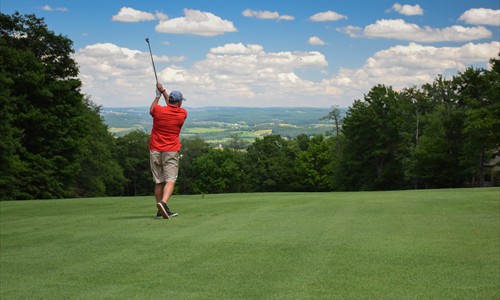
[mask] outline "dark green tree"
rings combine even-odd
[[[420,136],[418,144],[414,150],[412,160],[412,172],[418,180],[418,186],[427,188],[452,187],[459,187],[463,185],[465,171],[461,165],[460,160],[464,138],[463,133],[465,115],[465,111],[459,102],[457,92],[451,80],[447,80],[440,76],[432,83],[424,84],[422,90],[432,106],[432,110],[423,114],[421,117],[422,135]]]
[[[111,195],[112,196],[123,195],[123,188],[126,183],[122,166],[117,162],[128,157],[119,157],[115,155],[118,151],[115,138],[109,132],[100,115],[100,107],[94,104],[87,97],[85,100],[86,108],[82,115],[80,126],[87,129],[87,134],[83,137],[81,147],[80,167],[74,185],[74,189],[73,196],[86,197],[91,197]]]
[[[299,151],[307,151],[311,142],[311,140],[309,136],[305,134],[300,134],[294,139],[297,144]]]
[[[463,131],[463,135],[462,150],[460,160],[460,165],[464,170],[468,178],[466,180],[475,185],[484,186],[484,179],[486,174],[491,171],[486,172],[489,162],[497,155],[500,148],[500,65],[499,59],[491,59],[492,70],[468,68],[463,72],[454,77],[453,82],[457,91],[459,107],[458,109],[465,109],[465,119]]]
[[[246,164],[246,172],[250,179],[251,191],[273,192],[278,191],[297,191],[302,189],[302,183],[298,176],[295,165],[297,157],[297,150],[290,146],[288,141],[278,135],[268,135],[262,139],[258,139],[247,149]]]
[[[415,172],[415,162],[413,158],[415,153],[416,148],[419,144],[420,137],[422,136],[425,122],[425,116],[433,112],[436,106],[436,104],[433,99],[427,96],[422,90],[415,87],[403,89],[398,95],[410,104],[411,102],[410,115],[413,111],[413,124],[409,124],[407,151],[409,154],[403,161],[403,166],[406,178],[411,181],[414,188],[419,188],[419,179]]]
[[[392,88],[381,85],[377,85],[366,95],[363,101],[355,100],[343,121],[342,133],[345,137],[345,144],[342,149],[342,156],[337,174],[337,181],[343,190],[365,190],[396,189],[405,187],[407,183],[403,168],[403,160],[409,155],[407,147],[413,122],[413,114],[410,101],[397,93]]]
[[[0,131],[2,136],[0,142],[0,199],[13,199],[20,191],[17,189],[21,187],[17,175],[22,171],[23,165],[17,152],[21,145],[21,138],[22,131],[12,125],[14,121],[16,113],[16,105],[12,105],[8,102],[15,102],[20,101],[16,97],[12,95],[12,89],[14,82],[11,75],[6,67],[7,62],[5,60],[15,56],[14,49],[5,46],[4,39],[0,39]]]
[[[153,193],[153,185],[152,176],[149,163],[149,140],[150,136],[147,133],[139,131],[133,131],[122,137],[117,137],[116,142],[117,150],[115,154],[115,158],[121,166],[126,180],[125,191],[125,195],[130,196],[145,195],[149,195]]]
[[[48,29],[42,18],[38,18],[34,15],[23,15],[16,13],[12,15],[0,14],[0,51],[1,55],[0,82],[2,86],[0,112],[2,119],[0,125],[7,136],[1,147],[0,161],[6,168],[1,170],[0,180],[1,190],[9,191],[0,195],[5,199],[31,199],[73,197],[81,195],[83,186],[96,188],[98,195],[103,190],[107,191],[119,181],[120,169],[110,165],[99,165],[94,167],[110,170],[114,168],[113,176],[104,178],[104,189],[100,183],[92,185],[82,182],[82,178],[95,179],[94,176],[83,176],[85,165],[89,161],[88,154],[98,157],[104,153],[99,151],[112,151],[97,142],[96,136],[105,139],[105,134],[100,130],[95,137],[92,132],[100,127],[92,122],[101,121],[80,91],[81,83],[77,77],[78,69],[76,62],[70,57],[73,52],[71,40],[64,36],[56,34]],[[104,154],[102,158],[95,159],[104,162],[109,155]],[[93,174],[99,174],[110,174],[96,170]],[[94,190],[83,192],[93,194]]]
[[[244,153],[228,149],[220,150],[216,149],[212,149],[208,152],[196,158],[193,163],[193,168],[196,175],[197,175],[194,181],[194,192],[199,194],[216,193],[234,193],[245,192],[247,180],[244,170]]]
[[[327,132],[333,135],[339,135],[341,130],[342,122],[343,116],[342,118],[342,113],[338,105],[334,105],[333,107],[332,105],[332,110],[325,116],[320,119],[321,120],[329,120],[334,121],[334,124],[335,128],[331,132]]]
[[[194,169],[194,160],[204,154],[208,153],[210,149],[210,145],[202,139],[198,137],[183,139],[181,141],[182,145],[181,152],[181,156],[179,162],[179,176],[175,188],[177,193],[186,194],[194,194],[195,192],[194,182],[198,176]]]
[[[79,151],[83,135],[78,126],[80,112],[84,108],[82,95],[78,91],[81,85],[80,81],[74,78],[78,75],[77,65],[70,56],[72,52],[72,42],[67,38],[49,31],[43,21],[32,15],[23,16],[17,13],[11,16],[0,13],[0,26],[2,61],[2,68],[9,80],[9,91],[6,98],[2,100],[3,111],[14,113],[6,118],[11,123],[7,126],[17,132],[14,144],[18,145],[13,157],[21,161],[20,168],[14,168],[12,175],[18,179],[11,182],[16,193],[15,198],[55,198],[71,196],[68,187],[73,183],[74,175],[79,167]]]
[[[333,175],[335,154],[330,151],[331,150],[333,138],[326,139],[324,136],[315,136],[310,139],[306,149],[299,152],[296,165],[299,178],[301,178],[302,186],[301,191],[329,191],[333,189],[334,185],[334,179]]]
[[[231,149],[236,150],[240,150],[245,149],[245,145],[247,144],[244,139],[241,138],[241,134],[237,133],[231,133],[230,135],[230,139],[228,143],[228,147]]]

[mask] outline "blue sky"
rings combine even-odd
[[[31,13],[44,18],[50,30],[68,37],[74,42],[74,58],[78,63],[84,92],[96,103],[105,107],[129,107],[148,106],[154,97],[155,80],[147,43],[144,38],[149,37],[159,79],[169,91],[175,89],[182,91],[188,100],[187,107],[221,106],[280,107],[308,106],[313,107],[350,106],[354,99],[360,99],[376,84],[386,84],[398,90],[431,82],[440,74],[449,78],[470,66],[487,68],[489,59],[500,53],[500,12],[498,0],[438,0],[403,1],[301,0],[244,1],[228,0],[144,1],[44,0],[1,0],[0,9],[2,13],[11,14],[16,11],[24,14]]]

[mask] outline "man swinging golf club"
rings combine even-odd
[[[150,165],[155,184],[154,191],[158,209],[157,218],[163,217],[165,219],[177,216],[177,213],[171,212],[167,204],[170,197],[173,192],[178,173],[179,157],[179,151],[181,147],[179,134],[187,116],[187,111],[181,107],[185,99],[181,92],[173,90],[168,95],[161,83],[157,83],[156,96],[150,107],[150,113],[153,118],[153,124],[149,146],[150,152]],[[162,94],[167,105],[163,106],[159,105],[159,100]]]
[[[186,101],[181,92],[173,90],[169,95],[158,81],[149,39],[146,37],[156,81],[156,97],[152,103],[150,109],[150,113],[153,118],[153,124],[149,146],[150,152],[150,166],[155,184],[154,191],[158,211],[156,217],[166,219],[177,216],[177,213],[171,212],[167,204],[170,197],[173,192],[178,173],[179,153],[181,146],[179,134],[187,116],[187,111],[181,107],[183,101]],[[167,105],[163,106],[159,105],[159,98],[163,95]]]

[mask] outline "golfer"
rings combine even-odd
[[[181,107],[185,99],[180,91],[171,91],[169,96],[160,83],[157,83],[156,97],[150,107],[150,113],[153,118],[153,124],[149,146],[150,152],[150,165],[154,182],[154,192],[158,209],[157,218],[163,217],[165,219],[177,216],[177,213],[171,212],[167,204],[168,201],[173,192],[178,173],[179,157],[179,151],[181,147],[179,134],[187,116],[187,111]],[[162,94],[166,102],[166,106],[159,105],[159,100]]]

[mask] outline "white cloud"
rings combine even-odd
[[[234,44],[226,44],[223,46],[221,46],[210,49],[209,53],[211,54],[218,55],[234,55],[234,54],[238,55],[254,54],[258,55],[262,53],[263,53],[263,48],[261,45],[257,45],[251,44],[245,45],[241,43],[236,44],[232,43]]]
[[[339,30],[353,37],[386,38],[393,39],[420,42],[463,42],[486,38],[490,38],[492,35],[491,31],[482,26],[474,27],[465,27],[457,25],[440,29],[425,27],[422,28],[416,24],[408,23],[401,19],[391,20],[384,19],[377,20],[375,24],[368,25],[363,29],[356,27],[346,27]]]
[[[366,60],[365,64],[360,69],[352,69],[342,68],[335,76],[322,82],[323,85],[332,86],[344,92],[343,96],[349,99],[359,99],[377,84],[384,84],[393,87],[398,90],[406,87],[419,86],[425,83],[431,83],[439,74],[446,75],[453,75],[474,64],[486,64],[489,59],[496,56],[500,46],[499,42],[478,44],[469,43],[459,47],[441,47],[425,46],[415,43],[404,46],[397,46],[377,52]]]
[[[83,83],[83,92],[92,96],[94,101],[105,106],[134,106],[149,105],[142,102],[148,96],[149,89],[154,92],[154,73],[149,52],[144,52],[122,47],[109,43],[97,43],[85,47],[76,51],[74,57],[78,64],[80,69],[80,78]],[[169,63],[183,61],[186,57],[171,57],[154,55],[153,57],[158,71],[158,67],[163,63]],[[146,86],[147,83],[151,83],[151,87]]]
[[[282,20],[291,21],[295,19],[295,17],[287,15],[281,15],[277,12],[265,11],[256,11],[249,9],[245,9],[242,13],[243,16],[248,17],[254,17],[259,19],[274,20]]]
[[[336,12],[332,11],[327,11],[325,12],[321,12],[314,15],[310,17],[309,18],[310,21],[319,22],[333,21],[337,21],[343,19],[347,19],[347,16],[345,16]]]
[[[405,4],[406,5],[402,5],[398,3],[395,3],[388,11],[388,12],[393,11],[395,11],[403,15],[411,16],[416,15],[423,15],[424,11],[423,10],[418,4],[413,6]]]
[[[221,18],[209,12],[203,12],[198,10],[184,9],[185,17],[174,18],[167,20],[162,20],[155,28],[157,32],[179,34],[187,34],[205,36],[214,36],[221,35],[227,32],[234,32],[238,31],[231,21],[221,19]]]
[[[304,99],[304,94],[324,98],[324,88],[313,82],[300,78],[294,71],[308,69],[320,69],[328,65],[324,55],[316,51],[304,52],[266,52],[261,45],[236,43],[212,48],[207,54],[205,59],[197,62],[191,67],[187,68],[176,65],[172,57],[154,56],[159,79],[168,89],[178,89],[190,98],[189,106],[233,105],[252,106],[266,105],[270,106],[297,105]],[[90,45],[75,52],[75,58],[80,67],[80,77],[83,83],[83,92],[92,96],[95,102],[108,107],[125,106],[147,106],[154,96],[154,76],[148,52],[129,49],[107,43]],[[166,67],[162,67],[161,62],[172,62]],[[284,104],[276,100],[285,100]],[[321,106],[320,101],[316,106]]]
[[[398,89],[432,82],[440,74],[450,76],[472,65],[486,67],[490,58],[497,55],[500,43],[496,42],[478,44],[470,43],[457,47],[441,47],[427,46],[412,42],[407,45],[399,45],[376,52],[359,68],[341,68],[337,73],[326,79],[314,81],[304,78],[301,74],[306,70],[323,75],[328,64],[325,56],[319,51],[297,51],[267,52],[262,45],[254,44],[232,43],[211,48],[204,58],[189,66],[181,66],[177,64],[185,57],[154,56],[159,79],[168,90],[179,89],[190,99],[188,105],[193,107],[212,106],[296,106],[329,107],[334,104],[345,107],[350,105],[354,99],[359,99],[377,84],[386,84]],[[90,45],[76,51],[75,58],[80,67],[80,78],[83,83],[83,92],[90,95],[96,103],[106,107],[129,106],[148,106],[154,97],[154,76],[148,51],[142,51],[120,47],[112,43]]]
[[[168,17],[165,13],[158,11],[156,11],[155,14],[156,18],[160,20],[167,20],[168,18]]]
[[[312,95],[318,96],[323,94],[322,88],[313,82],[301,78],[296,74],[296,70],[309,69],[318,69],[327,66],[327,61],[323,54],[314,51],[308,52],[266,52],[261,45],[237,43],[239,44],[228,44],[211,49],[204,60],[198,62],[190,69],[176,70],[177,74],[183,74],[178,81],[173,75],[168,78],[185,89],[191,89],[190,93],[197,99],[214,99],[212,103],[205,103],[200,106],[214,105],[269,106],[297,105],[304,99],[304,95],[296,91],[307,91]],[[167,72],[161,74],[166,76]]]
[[[137,10],[129,7],[122,7],[118,13],[118,14],[112,16],[112,20],[114,21],[127,22],[131,22],[150,21],[154,20],[157,18],[154,14]],[[167,17],[163,13],[162,17]]]
[[[47,11],[59,11],[66,12],[69,10],[65,7],[61,7],[53,8],[52,7],[48,5],[44,5],[42,8],[42,10]]]
[[[328,44],[327,43],[323,41],[323,40],[316,36],[312,36],[308,39],[308,43],[311,45],[316,45],[320,46]]]
[[[483,8],[478,8],[476,9],[470,9],[465,12],[460,16],[459,20],[464,21],[465,23],[477,25],[483,25],[500,26],[500,10],[495,10]]]
[[[364,28],[360,27],[350,25],[342,28],[340,28],[335,29],[340,32],[342,32],[348,35],[353,38],[363,37],[363,29]]]

